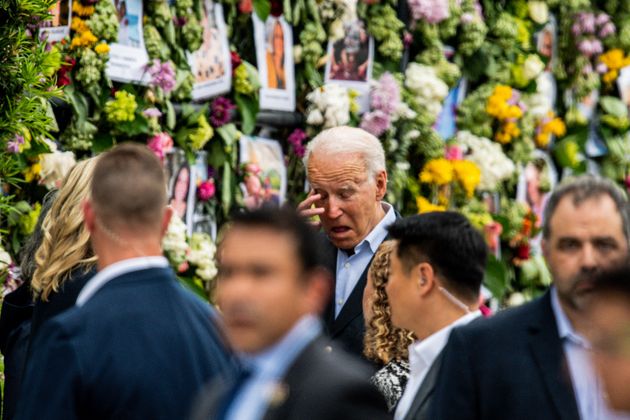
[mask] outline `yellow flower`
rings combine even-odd
[[[417,197],[416,198],[416,202],[418,210],[418,213],[437,212],[444,211],[447,209],[443,206],[435,205],[428,201],[425,197],[419,196]]]
[[[550,139],[550,137],[549,133],[545,133],[544,131],[536,135],[535,140],[537,146],[541,148],[545,148],[549,143]]]
[[[94,13],[95,9],[94,6],[86,6],[82,5],[79,1],[75,0],[74,0],[72,6],[72,11],[78,15],[81,16],[86,17],[90,16]]]
[[[79,33],[80,34],[88,30],[89,30],[89,28],[85,22],[85,21],[78,17],[74,16],[72,19],[71,28],[74,31]]]
[[[558,137],[563,137],[566,133],[566,126],[562,120],[562,119],[558,118],[554,118],[552,121],[547,124],[548,127],[551,133]]]
[[[453,168],[450,161],[443,158],[438,158],[430,161],[425,165],[419,177],[421,182],[439,185],[445,185],[451,182],[453,178]]]
[[[90,46],[96,43],[98,40],[91,31],[88,30],[73,38],[71,44],[71,48],[82,47]]]
[[[600,56],[600,61],[606,65],[609,69],[614,70],[618,70],[624,66],[624,52],[620,49],[613,49],[605,53]]]
[[[609,84],[614,82],[617,79],[618,75],[618,70],[610,70],[602,76],[602,79],[604,82]]]
[[[512,97],[513,91],[511,87],[506,85],[500,85],[496,86],[493,92],[493,96],[506,100],[506,101]]]
[[[110,50],[110,48],[108,44],[104,43],[100,43],[95,47],[95,51],[100,54],[107,54]]]
[[[24,171],[24,178],[27,183],[32,181],[38,176],[41,171],[41,165],[38,161]]]
[[[466,160],[452,161],[454,173],[457,180],[465,191],[468,198],[472,197],[476,188],[479,184],[481,179],[481,171],[473,162]]]

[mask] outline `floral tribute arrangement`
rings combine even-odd
[[[212,219],[215,229],[190,230],[184,218],[174,218],[164,241],[165,253],[186,285],[207,296],[217,271],[213,261],[216,233],[233,209],[264,200],[266,189],[256,164],[245,164],[239,160],[239,140],[244,134],[277,139],[283,147],[288,201],[297,204],[304,196],[305,171],[301,162],[308,141],[324,129],[341,125],[358,126],[378,137],[385,148],[389,175],[387,199],[404,215],[443,210],[462,211],[484,235],[492,252],[485,284],[499,304],[517,304],[543,291],[550,279],[539,252],[540,230],[546,194],[563,178],[585,172],[599,173],[616,181],[621,188],[630,188],[630,3],[623,1],[579,0],[242,0],[140,0],[143,44],[148,57],[144,83],[117,82],[107,76],[113,48],[123,30],[115,0],[73,0],[68,36],[55,43],[42,38],[37,29],[48,20],[53,0],[36,0],[0,9],[0,19],[10,23],[0,28],[0,51],[11,51],[0,59],[0,69],[6,76],[0,84],[0,183],[0,271],[10,289],[21,244],[33,228],[43,194],[57,185],[74,162],[128,140],[147,144],[169,171],[174,156],[207,169],[208,176],[194,182],[195,215]],[[293,55],[296,112],[261,110],[261,100],[268,75],[257,61],[258,40],[252,23],[254,15],[261,21],[282,20],[292,32],[293,44],[283,50]],[[198,74],[189,57],[203,45],[210,23],[207,12],[219,3],[227,32],[231,78],[229,89],[202,100],[192,100]],[[357,85],[329,77],[327,68],[336,57],[335,45],[345,45],[349,23],[359,20],[372,44],[367,56],[372,76]],[[244,196],[244,182],[259,187],[260,197]]]

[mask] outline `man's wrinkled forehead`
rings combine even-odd
[[[357,155],[347,155],[345,156],[319,156],[309,160],[308,169],[308,178],[311,185],[315,186],[318,184],[334,184],[353,183],[357,184],[363,182],[367,177],[367,169],[365,163],[361,157]]]

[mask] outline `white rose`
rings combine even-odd
[[[41,167],[40,176],[40,183],[45,185],[49,189],[59,186],[62,180],[76,163],[74,153],[67,151],[69,152],[60,152],[48,153],[40,155],[40,163]]]
[[[308,114],[307,119],[307,124],[312,125],[321,125],[324,121],[322,113],[318,109],[314,109]]]
[[[528,80],[532,80],[540,75],[544,69],[545,65],[537,54],[529,54],[523,65],[523,76]]]
[[[538,24],[542,24],[546,23],[549,19],[549,10],[547,4],[543,1],[529,1],[528,4],[529,14],[532,20]]]

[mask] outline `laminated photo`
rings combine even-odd
[[[327,51],[329,59],[326,64],[325,73],[325,83],[331,82],[357,91],[361,95],[357,98],[361,113],[369,110],[369,95],[374,53],[374,39],[368,35],[364,22],[360,20],[349,20],[343,23],[343,38],[329,41]]]
[[[287,172],[284,157],[280,143],[276,140],[258,137],[253,137],[242,135],[239,141],[241,167],[244,173],[244,179],[240,186],[243,193],[245,206],[249,209],[259,208],[263,203],[272,203],[279,206],[283,204],[286,198],[287,182]]]
[[[49,12],[51,14],[51,18],[45,21],[40,24],[39,35],[46,38],[47,42],[58,42],[70,34],[71,11],[71,5],[70,0],[58,0],[50,7]]]
[[[118,37],[117,42],[110,45],[109,59],[106,68],[106,73],[113,81],[147,84],[150,77],[146,71],[146,69],[149,59],[144,44],[142,21],[143,15],[142,0],[112,0],[115,6],[119,23]]]
[[[291,26],[285,21],[283,17],[269,16],[266,21],[262,22],[255,13],[252,14],[257,64],[261,86],[260,93],[260,109],[294,112],[296,103],[295,92],[295,82],[293,52],[293,35]]]
[[[213,97],[231,91],[232,73],[230,53],[226,27],[221,4],[206,0],[203,3],[201,24],[203,28],[203,39],[201,47],[193,53],[187,53],[188,61],[195,79],[193,86],[192,96],[193,100],[200,100]]]

